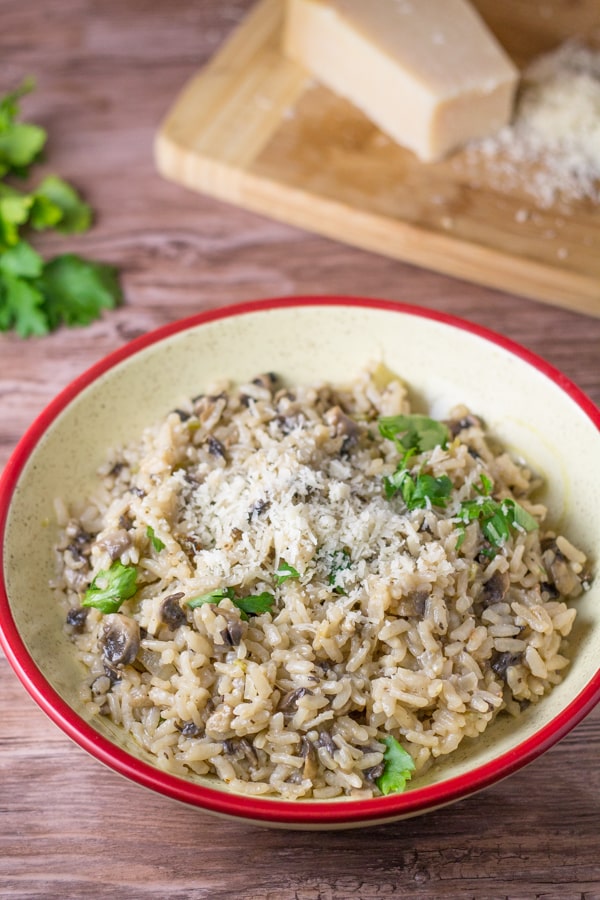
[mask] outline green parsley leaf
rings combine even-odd
[[[403,792],[415,769],[415,764],[411,756],[392,735],[387,735],[382,738],[382,742],[387,746],[384,755],[385,767],[383,773],[375,782],[383,795]]]
[[[69,326],[86,325],[98,317],[102,309],[113,309],[122,299],[116,270],[111,266],[101,263],[89,261],[73,254],[66,254],[54,258],[45,265],[40,285],[45,297],[48,319],[52,329],[63,323]]]
[[[166,545],[155,534],[154,530],[152,526],[148,526],[146,530],[146,534],[150,541],[155,551],[158,552],[162,551]]]
[[[270,611],[275,599],[273,595],[267,592],[255,595],[251,595],[241,598],[235,598],[234,592],[231,587],[215,589],[211,592],[192,599],[186,603],[190,608],[194,609],[206,604],[211,604],[218,605],[220,601],[226,598],[231,600],[234,605],[240,610],[241,617],[244,619],[251,615],[258,615],[265,612]]]
[[[227,598],[233,600],[234,598],[234,593],[232,588],[219,588],[207,593],[187,601],[188,608],[194,609],[206,604],[213,604],[217,605],[223,599]]]
[[[43,295],[32,282],[9,272],[0,272],[0,330],[14,329],[20,337],[41,336],[47,333],[49,329],[47,320],[43,307]]]
[[[351,554],[347,548],[342,548],[333,552],[330,557],[330,561],[328,583],[333,586],[336,593],[345,594],[343,588],[337,584],[337,580],[340,573],[350,568],[351,562]]]
[[[36,160],[45,144],[47,136],[44,129],[36,125],[21,123],[13,123],[3,131],[0,131],[0,176],[11,174],[25,176],[31,164]]]
[[[33,79],[25,79],[17,89],[0,98],[0,178],[9,173],[21,176],[26,175],[29,167],[39,155],[46,141],[46,131],[38,126],[21,123],[15,121],[20,111],[20,98],[31,91],[35,87]]]
[[[270,611],[275,601],[274,597],[271,593],[265,592],[256,595],[252,595],[237,599],[232,599],[234,604],[241,612],[247,616],[254,615],[259,615]]]
[[[282,560],[280,563],[279,567],[274,573],[274,579],[278,585],[282,584],[289,579],[296,579],[300,577],[299,573],[296,569],[286,562]]]
[[[125,566],[118,560],[112,563],[108,570],[99,572],[86,592],[82,601],[82,607],[95,607],[105,614],[117,612],[124,601],[130,598],[137,592],[137,571],[135,567]]]
[[[482,476],[482,489],[479,497],[474,500],[463,501],[458,515],[459,521],[459,536],[456,546],[457,551],[463,543],[466,524],[472,521],[479,521],[482,533],[492,546],[500,548],[510,537],[511,529],[528,532],[534,531],[539,527],[536,519],[510,497],[499,502],[487,495],[493,485],[488,478]]]
[[[4,185],[0,185],[0,250],[12,247],[19,242],[19,227],[25,224],[28,220],[33,200],[30,195],[22,194]]]
[[[453,486],[448,476],[435,477],[428,474],[419,474],[414,478],[407,469],[401,467],[391,476],[384,479],[384,487],[388,500],[400,491],[408,509],[425,508],[429,505],[445,508]]]
[[[43,180],[36,190],[34,196],[34,206],[32,212],[32,225],[36,228],[41,228],[54,226],[57,231],[64,233],[82,232],[90,228],[92,217],[91,207],[82,200],[78,193],[73,187],[57,176],[50,175]],[[45,212],[45,218],[40,217],[40,224],[36,224],[34,217],[38,203]]]
[[[20,241],[0,255],[0,272],[20,277],[29,278],[37,278],[42,272],[44,263],[40,255],[26,241]]]
[[[385,438],[394,441],[402,452],[412,451],[419,453],[434,449],[437,445],[443,448],[447,445],[450,435],[448,429],[443,423],[420,414],[390,416],[378,419],[379,433]]]
[[[22,337],[44,334],[60,325],[86,325],[98,317],[103,309],[113,309],[122,299],[115,268],[104,264],[85,260],[74,254],[61,255],[44,264],[41,258],[22,236],[23,229],[45,230],[51,228],[64,233],[82,232],[91,225],[92,211],[73,187],[55,174],[43,179],[35,190],[26,193],[0,180],[0,331],[13,330]],[[26,175],[31,164],[37,159],[46,140],[46,132],[37,126],[16,121],[22,96],[34,88],[33,80],[26,80],[20,87],[0,99],[0,179],[13,175]]]
[[[35,86],[35,79],[28,77],[13,91],[0,98],[0,132],[6,131],[10,127],[14,120],[18,115],[20,110],[20,106],[19,102],[20,98],[33,90]]]

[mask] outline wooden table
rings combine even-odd
[[[253,298],[302,293],[351,293],[397,299],[463,316],[516,339],[560,368],[596,401],[600,401],[600,320],[464,283],[308,234],[169,184],[156,174],[152,156],[153,135],[181,86],[218,47],[250,5],[249,0],[174,0],[171,4],[137,0],[0,0],[0,90],[12,87],[27,73],[35,74],[39,88],[24,104],[28,117],[45,125],[50,134],[45,171],[55,170],[78,185],[98,212],[94,230],[78,238],[43,237],[36,244],[47,255],[69,249],[115,263],[122,272],[127,303],[94,325],[28,341],[0,335],[0,468],[32,419],[60,389],[85,368],[137,334],[191,313]],[[373,829],[322,834],[265,830],[221,820],[155,796],[104,769],[55,728],[37,708],[0,657],[0,896],[8,898],[167,898],[341,900],[400,896],[480,898],[600,898],[600,708],[543,758],[486,792],[424,817]]]

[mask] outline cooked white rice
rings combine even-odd
[[[57,512],[63,532],[58,548],[61,572],[56,587],[68,606],[67,628],[89,673],[81,689],[93,715],[109,716],[156,758],[156,765],[183,776],[212,774],[241,792],[297,798],[379,795],[386,735],[393,735],[410,754],[419,774],[466,739],[480,735],[501,711],[515,714],[558,684],[568,663],[564,645],[577,611],[565,603],[586,588],[586,556],[544,525],[546,509],[529,498],[539,483],[528,469],[491,444],[480,421],[460,406],[449,414],[449,445],[418,453],[410,459],[411,472],[450,477],[453,487],[446,508],[430,504],[409,511],[400,492],[388,499],[383,480],[393,474],[401,457],[397,444],[379,435],[378,417],[409,413],[404,385],[380,367],[364,372],[350,387],[283,385],[268,375],[241,386],[217,385],[145,431],[135,443],[111,453],[92,496]],[[462,529],[457,519],[463,502],[475,499],[483,474],[493,486],[494,499],[512,498],[540,524],[534,531],[514,528],[500,547],[491,547],[476,519]],[[115,614],[81,606],[90,584],[104,584],[102,575],[118,562],[136,570],[136,592]],[[267,593],[273,598],[271,610],[243,618],[235,600]],[[230,595],[190,608],[192,599],[226,588]]]

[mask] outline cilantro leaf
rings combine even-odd
[[[95,607],[105,614],[117,612],[124,601],[130,598],[137,592],[137,571],[135,567],[125,566],[118,560],[113,562],[109,569],[98,573],[84,595],[81,605],[85,607]]]
[[[154,530],[152,526],[148,526],[146,530],[146,534],[150,541],[155,551],[158,552],[162,551],[166,546],[163,541],[158,538],[155,534]]]
[[[392,735],[387,735],[382,738],[382,742],[386,745],[384,756],[385,767],[383,773],[376,781],[377,786],[383,795],[403,792],[415,769],[415,764],[411,756]]]
[[[45,297],[47,313],[50,326],[54,328],[63,323],[69,326],[87,325],[97,318],[103,308],[113,309],[121,301],[121,292],[116,271],[112,266],[97,262],[88,261],[74,254],[66,254],[54,258],[45,265],[41,281],[41,288]]]
[[[280,563],[279,567],[274,573],[274,579],[278,585],[282,584],[289,579],[296,579],[300,577],[299,573],[296,569],[286,562],[282,560]]]

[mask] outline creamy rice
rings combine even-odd
[[[130,444],[111,453],[92,496],[56,509],[61,527],[57,592],[67,607],[67,627],[87,672],[81,691],[92,715],[108,716],[156,758],[156,765],[182,776],[214,774],[240,792],[296,798],[365,797],[387,791],[381,776],[389,769],[389,735],[399,742],[419,774],[466,739],[479,736],[500,712],[515,715],[557,685],[568,662],[564,646],[577,611],[566,603],[587,587],[586,556],[545,524],[546,509],[531,498],[540,480],[491,441],[480,420],[463,407],[454,408],[445,423],[446,439],[426,449],[419,443],[406,455],[406,438],[383,437],[379,420],[410,414],[405,386],[382,367],[373,367],[348,386],[287,386],[268,374],[236,387],[221,383],[172,412]],[[511,524],[495,543],[482,512],[484,504]]]

